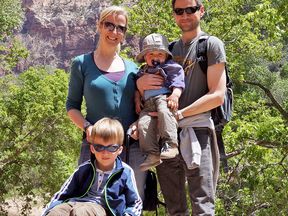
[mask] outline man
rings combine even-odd
[[[204,116],[208,122],[212,122],[210,115],[210,110],[222,104],[224,100],[225,86],[226,81],[225,72],[225,67],[226,57],[223,43],[216,37],[210,36],[208,40],[207,49],[208,69],[207,74],[201,70],[199,64],[195,62],[196,56],[196,45],[200,36],[204,34],[201,30],[200,25],[200,20],[205,12],[204,7],[201,0],[172,0],[173,14],[175,20],[182,32],[181,38],[177,41],[173,47],[172,52],[174,60],[182,65],[185,71],[185,81],[186,87],[179,101],[179,108],[177,115],[180,124],[182,120],[200,115],[203,120]],[[186,197],[186,187],[185,183],[187,179],[189,195],[191,203],[193,215],[215,215],[215,196],[216,186],[219,170],[219,154],[215,137],[215,131],[207,127],[193,127],[194,131],[201,148],[201,158],[199,167],[191,169],[187,165],[183,157],[187,152],[181,149],[182,137],[180,132],[180,146],[181,154],[175,158],[163,161],[161,165],[157,166],[157,172],[158,178],[165,201],[169,215],[176,216],[190,215]],[[147,75],[147,77],[137,80],[137,86],[140,91],[147,89],[159,88],[158,85],[162,82],[160,78],[155,75]]]

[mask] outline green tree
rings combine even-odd
[[[216,1],[204,1],[206,12],[204,20],[201,24],[203,30],[220,38],[225,42],[228,61],[234,83],[235,101],[233,120],[225,128],[224,137],[228,152],[230,170],[227,174],[223,173],[220,177],[218,190],[217,209],[217,215],[285,215],[288,211],[286,200],[288,188],[287,175],[287,168],[288,162],[287,155],[288,151],[287,144],[288,124],[287,113],[287,85],[287,13],[288,1],[258,0],[218,0]],[[171,9],[171,1],[160,1],[152,0],[148,2],[143,0],[133,1],[116,1],[129,7],[130,15],[129,33],[139,35],[143,37],[152,32],[164,33],[170,41],[179,38],[179,30],[175,27]]]
[[[54,193],[71,173],[76,164],[76,160],[78,153],[78,143],[74,142],[81,139],[77,130],[71,123],[66,114],[65,105],[65,101],[67,93],[68,80],[68,76],[63,70],[57,70],[49,72],[41,68],[30,68],[29,70],[22,73],[17,77],[12,75],[8,75],[0,79],[0,85],[2,90],[0,94],[0,183],[0,210],[4,211],[3,208],[5,201],[11,197],[24,197],[27,203],[23,208],[23,214],[29,215],[29,210],[33,201],[37,200],[36,196],[51,197],[51,193]]]
[[[21,1],[17,0],[0,0],[0,75],[11,73],[13,69],[21,58],[25,58],[29,55],[26,49],[17,38],[15,38],[12,34],[21,26],[23,18],[23,12],[21,6]]]
[[[14,30],[16,30],[20,25],[23,18],[23,12],[21,6],[21,1],[17,0],[0,0],[0,41],[1,41],[6,37],[12,34]]]
[[[235,102],[233,119],[225,128],[224,137],[228,152],[230,172],[221,174],[217,194],[217,215],[285,215],[288,211],[286,200],[288,188],[287,175],[288,155],[287,140],[288,129],[287,124],[288,95],[287,70],[287,16],[288,1],[274,0],[213,0],[204,2],[207,11],[204,20],[201,24],[203,30],[219,37],[225,42],[231,75],[234,82]],[[57,190],[76,165],[80,135],[76,128],[68,119],[64,108],[69,76],[63,70],[51,70],[47,67],[29,69],[16,77],[11,72],[20,58],[27,58],[27,52],[19,44],[9,37],[21,22],[22,14],[18,0],[0,0],[0,73],[2,69],[6,75],[0,78],[0,195],[0,214],[4,213],[5,201],[11,197],[22,196],[27,201],[23,208],[23,214],[28,214],[32,203],[36,196],[42,196],[46,200]],[[143,0],[116,0],[112,2],[127,6],[130,12],[129,34],[143,37],[152,32],[164,33],[171,41],[179,37],[180,33],[172,17],[171,1]],[[128,48],[125,52],[126,56],[134,57]],[[162,209],[159,215],[166,215]]]
[[[0,76],[2,72],[2,75],[8,74],[13,72],[13,70],[17,65],[21,59],[25,59],[29,56],[29,52],[28,51],[23,45],[19,39],[15,38],[9,38],[6,42],[1,45],[0,43]]]

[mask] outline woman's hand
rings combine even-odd
[[[138,115],[139,115],[143,107],[143,105],[141,101],[135,101],[135,110]]]
[[[135,104],[135,110],[138,115],[139,115],[143,107],[143,104],[141,98],[140,92],[137,90],[135,93],[135,100],[134,98]]]
[[[136,82],[137,87],[141,94],[142,96],[144,91],[145,90],[160,89],[164,82],[164,78],[160,75],[153,74],[149,74],[145,73],[142,77],[139,78]]]
[[[85,132],[86,134],[86,139],[88,143],[92,143],[91,135],[93,126],[92,124],[91,126],[87,127]]]
[[[131,136],[134,140],[138,140],[139,139],[138,126],[138,121],[137,121],[133,123],[132,123],[129,128],[127,132],[127,134]]]

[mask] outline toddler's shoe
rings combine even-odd
[[[176,157],[179,153],[178,147],[176,145],[172,146],[166,143],[165,143],[162,148],[161,150],[160,159],[170,159]]]
[[[143,171],[149,170],[149,169],[158,165],[162,163],[162,162],[159,155],[149,154],[148,154],[147,158],[145,160],[141,165],[140,163],[140,170]]]

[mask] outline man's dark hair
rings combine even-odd
[[[195,0],[197,6],[201,6],[202,4],[202,0]],[[175,4],[176,0],[172,0],[172,8],[174,9]]]

